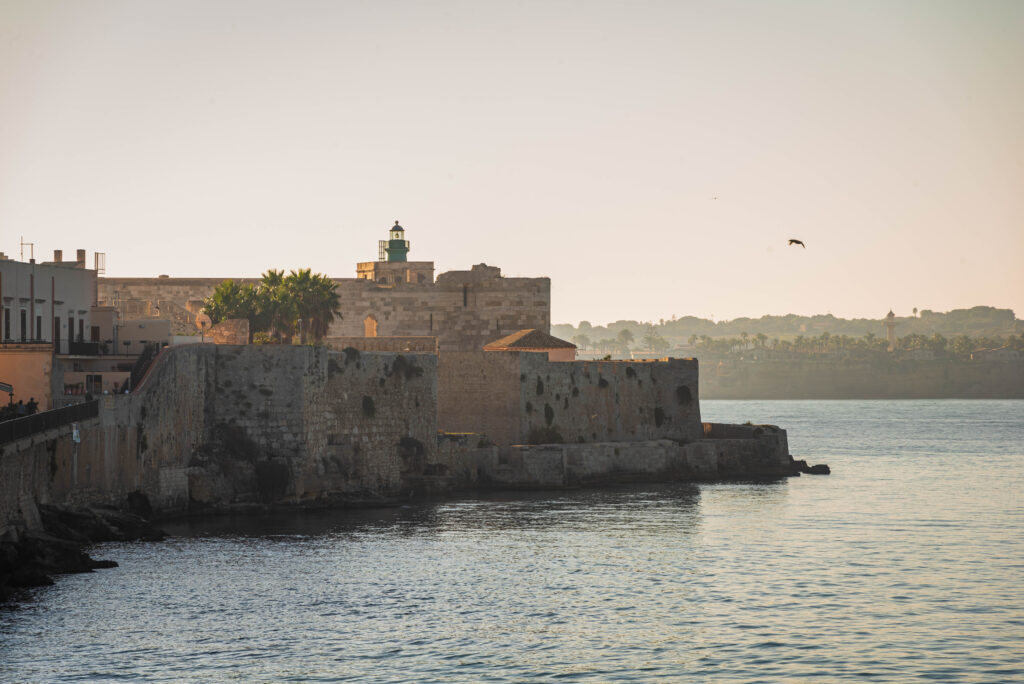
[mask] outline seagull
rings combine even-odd
[[[802,241],[798,239],[789,239],[788,241],[788,245],[790,246],[795,245],[799,245],[804,248],[806,248],[806,247]]]

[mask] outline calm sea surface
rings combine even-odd
[[[794,456],[831,465],[834,474],[765,484],[682,485],[462,498],[387,510],[210,520],[167,527],[176,537],[164,543],[105,544],[92,555],[117,560],[121,568],[61,578],[55,586],[35,590],[13,610],[0,611],[0,680],[7,681],[626,681],[1024,681],[1024,401],[704,401],[704,420],[771,422],[787,427]]]

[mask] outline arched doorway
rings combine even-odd
[[[364,319],[364,337],[377,337],[377,319],[371,314]]]

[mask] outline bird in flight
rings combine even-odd
[[[795,245],[799,245],[804,248],[806,248],[806,247],[802,241],[798,239],[789,239],[788,241],[788,245],[790,246]]]

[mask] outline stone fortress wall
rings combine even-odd
[[[122,505],[131,492],[142,492],[159,514],[228,506],[273,503],[303,504],[400,494],[406,474],[417,476],[432,465],[437,470],[436,356],[339,352],[305,346],[226,346],[207,344],[166,348],[136,391],[128,395],[106,395],[100,399],[99,417],[77,423],[80,442],[74,442],[71,424],[0,446],[0,528],[28,517],[35,502],[80,505]],[[448,449],[445,458],[462,459],[459,449]],[[476,449],[478,439],[464,448]]]
[[[550,329],[550,278],[508,278],[501,276],[500,269],[480,264],[467,271],[454,271],[440,274],[435,282],[382,284],[360,278],[336,279],[342,317],[333,323],[328,333],[330,337],[358,337],[369,336],[437,337],[440,350],[475,350],[494,340],[522,329],[534,328],[546,331]],[[132,315],[157,315],[173,320],[175,334],[195,333],[194,314],[199,312],[203,302],[224,279],[220,278],[159,278],[98,278],[98,298],[101,305],[117,305]],[[234,279],[241,283],[257,283],[258,279]]]
[[[143,493],[158,514],[270,504],[315,505],[480,486],[505,488],[556,487],[635,480],[710,479],[725,477],[777,477],[793,473],[784,431],[771,426],[725,426],[701,423],[697,398],[697,364],[689,359],[648,362],[550,362],[544,353],[396,354],[293,345],[196,345],[165,348],[133,394],[102,396],[98,417],[80,422],[78,443],[67,425],[0,446],[0,537],[8,525],[25,526],[36,503],[123,506],[130,493]],[[455,376],[465,376],[456,396],[438,389]]]
[[[515,444],[603,442],[633,442],[667,439],[685,443],[703,437],[698,398],[698,363],[691,359],[668,359],[640,362],[603,361],[551,362],[543,352],[449,352],[439,355],[438,421],[442,430],[453,432],[481,431],[502,448]]]

